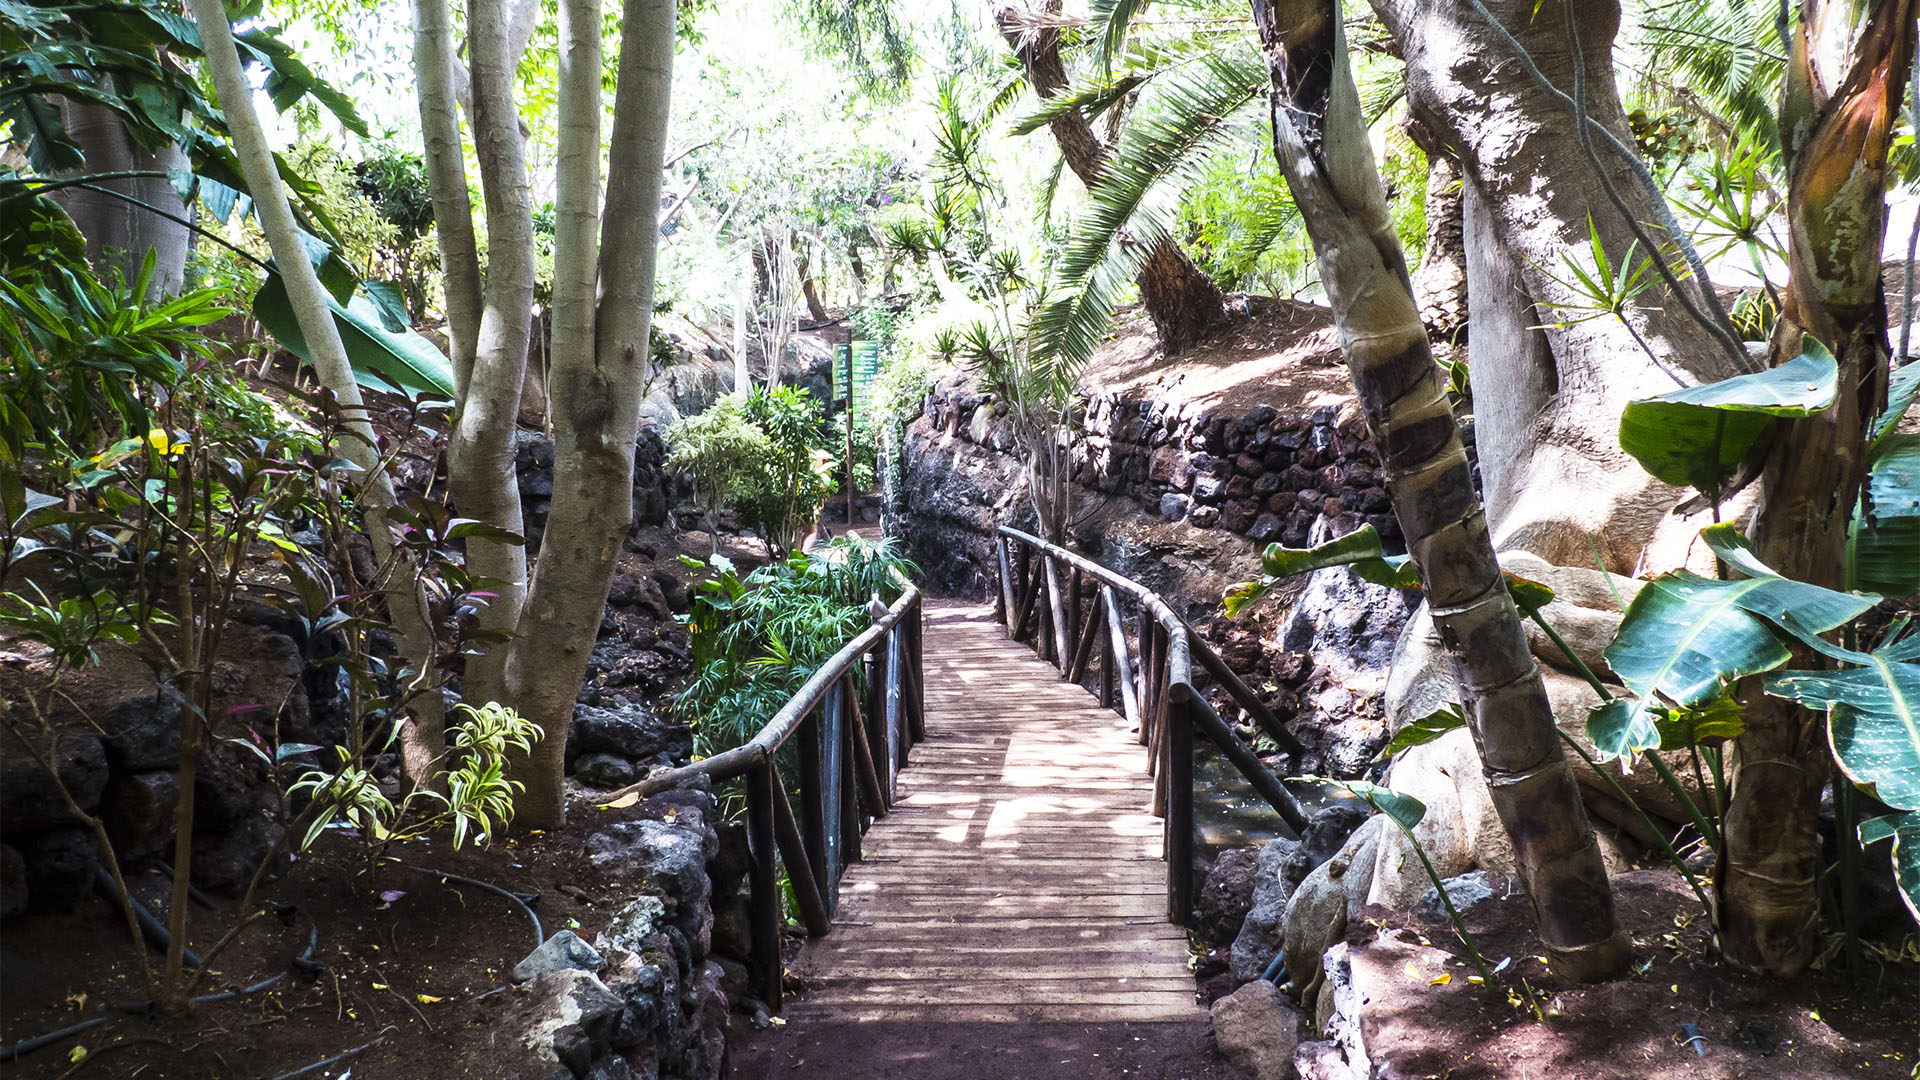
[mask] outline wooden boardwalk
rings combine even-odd
[[[944,1023],[1071,1022],[1200,1022],[1184,931],[1167,920],[1160,822],[1148,813],[1151,790],[1146,753],[1124,721],[1006,636],[988,608],[930,604],[925,614],[926,737],[900,775],[900,800],[864,837],[865,858],[845,873],[833,934],[808,944],[796,967],[809,989],[787,1007],[795,1027],[812,1022],[933,1021]]]

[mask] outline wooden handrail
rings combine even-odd
[[[1123,714],[1139,728],[1141,742],[1149,747],[1149,768],[1154,778],[1154,812],[1164,818],[1170,920],[1187,922],[1193,901],[1193,737],[1196,730],[1206,735],[1280,817],[1286,829],[1297,834],[1307,820],[1295,797],[1217,714],[1192,682],[1192,665],[1196,658],[1235,702],[1271,737],[1293,754],[1304,747],[1217,653],[1153,590],[1079,554],[1009,526],[999,526],[996,541],[1000,574],[997,606],[1010,609],[1009,632],[1017,641],[1043,580],[1051,608],[1055,659],[1064,676],[1079,681],[1094,650],[1090,638],[1104,624],[1101,679],[1103,689],[1118,681]],[[1069,638],[1078,597],[1077,582],[1083,575],[1099,583],[1098,596],[1080,641]],[[1140,607],[1138,663],[1130,656],[1118,596],[1130,596]],[[1010,568],[1024,565],[1030,548],[1039,562],[1024,596],[1015,601]],[[1072,568],[1076,592],[1070,599],[1059,596],[1058,565]],[[1039,652],[1047,635],[1037,631],[1032,644]],[[1111,692],[1103,692],[1103,706],[1111,707]],[[1009,551],[1010,541],[1023,546],[1017,555]]]
[[[901,595],[889,606],[870,605],[876,619],[825,662],[750,740],[742,745],[682,767],[662,770],[603,797],[602,806],[649,797],[705,776],[711,781],[745,778],[749,869],[750,974],[762,999],[775,1014],[782,1008],[784,975],[780,944],[781,907],[778,864],[785,863],[795,902],[810,936],[830,933],[840,874],[850,858],[859,859],[859,838],[866,820],[885,816],[893,797],[893,779],[913,742],[925,736],[921,635],[922,595],[911,582],[895,574]],[[774,759],[797,736],[802,814],[797,815]],[[870,660],[870,714],[863,717],[856,693],[856,677]]]

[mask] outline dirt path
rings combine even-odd
[[[902,800],[865,837],[866,857],[844,877],[834,933],[809,945],[795,968],[810,990],[789,1006],[786,1025],[735,1043],[735,1077],[936,1078],[1133,1077],[1183,1080],[1230,1075],[1206,1047],[1207,1014],[1195,1003],[1184,932],[1167,920],[1159,821],[1150,815],[1146,754],[1122,720],[1004,635],[987,607],[929,607],[925,650],[928,736],[900,777]]]

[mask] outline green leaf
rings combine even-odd
[[[1920,591],[1920,434],[1895,434],[1877,444],[1861,494],[1861,506],[1850,527],[1854,581],[1857,588],[1899,598]],[[1920,363],[1909,366],[1920,370]]]
[[[392,333],[385,329],[373,304],[356,295],[347,306],[328,301],[357,380],[364,386],[385,392],[398,392],[411,397],[453,398],[452,364],[431,341],[416,332]],[[298,357],[310,361],[311,357],[279,275],[273,273],[255,296],[253,308],[262,325]]]
[[[1643,588],[1632,601],[1615,639],[1605,652],[1606,660],[1639,700],[1611,702],[1590,714],[1587,730],[1604,756],[1624,756],[1660,745],[1659,733],[1647,712],[1662,699],[1682,707],[1704,705],[1735,679],[1773,669],[1789,660],[1789,650],[1773,627],[1791,625],[1796,633],[1822,633],[1853,619],[1873,606],[1875,600],[1769,575],[1734,581],[1714,581],[1682,571],[1662,575]]]
[[[1274,579],[1268,578],[1239,583],[1229,588],[1223,596],[1223,610],[1226,617],[1230,619],[1237,617],[1240,612],[1261,598],[1270,590]]]
[[[1893,371],[1889,384],[1888,401],[1886,408],[1875,421],[1870,431],[1870,438],[1876,445],[1890,434],[1920,394],[1920,361],[1908,360]]]
[[[1890,837],[1893,841],[1891,856],[1896,880],[1900,887],[1904,901],[1916,920],[1920,920],[1920,813],[1908,813],[1903,815],[1889,815],[1860,822],[1858,832],[1861,844],[1868,845]]]
[[[1623,412],[1619,432],[1622,448],[1639,462],[1647,472],[1666,483],[1711,491],[1730,475],[1759,438],[1771,428],[1776,418],[1806,416],[1830,406],[1837,387],[1837,364],[1832,354],[1814,338],[1806,337],[1802,354],[1777,367],[1629,403]]]
[[[1407,556],[1386,556],[1377,531],[1369,524],[1355,531],[1312,548],[1294,549],[1275,543],[1268,546],[1262,554],[1262,573],[1271,578],[1289,577],[1335,566],[1348,566],[1365,580],[1378,584],[1402,588],[1416,588],[1420,583],[1417,569]]]
[[[1336,785],[1367,802],[1375,810],[1385,814],[1403,828],[1410,831],[1424,818],[1426,807],[1422,801],[1412,796],[1397,792],[1383,786],[1356,780],[1336,780],[1324,778],[1306,778]]]
[[[1510,595],[1523,615],[1530,617],[1535,615],[1554,600],[1555,594],[1551,588],[1544,584],[1503,570],[1503,575]]]
[[[1837,762],[1850,779],[1890,806],[1906,810],[1920,810],[1920,663],[1889,657],[1889,649],[1868,656],[1868,665],[1837,671],[1784,671],[1766,681],[1767,692],[1813,709],[1829,710],[1829,740]]]
[[[1448,705],[1426,716],[1410,722],[1400,729],[1375,759],[1380,762],[1389,759],[1406,749],[1432,742],[1449,732],[1466,727],[1464,716],[1456,705]]]
[[[1738,737],[1745,731],[1740,703],[1723,694],[1700,706],[1687,706],[1667,711],[1655,717],[1654,723],[1660,739],[1659,749],[1663,751],[1683,750],[1691,747]]]

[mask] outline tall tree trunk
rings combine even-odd
[[[121,199],[75,187],[54,194],[86,239],[89,259],[103,273],[115,267],[132,285],[149,250],[156,256],[155,272],[149,287],[150,299],[177,294],[182,286],[191,233],[187,227]],[[188,166],[186,154],[173,144],[150,152],[134,140],[118,112],[89,102],[69,99],[61,101],[61,115],[69,136],[80,146],[84,157],[83,173],[162,171]],[[95,182],[145,203],[184,216],[188,211],[167,177],[122,177]]]
[[[1591,317],[1568,286],[1570,258],[1590,273],[1589,219],[1615,268],[1647,258],[1580,147],[1569,105],[1533,79],[1499,28],[1518,40],[1545,81],[1570,95],[1576,67],[1560,0],[1481,0],[1498,25],[1490,25],[1467,0],[1374,0],[1374,7],[1405,57],[1409,104],[1415,121],[1460,164],[1464,198],[1477,445],[1492,537],[1498,550],[1524,549],[1560,565],[1591,566],[1596,542],[1612,570],[1628,573],[1680,494],[1650,478],[1619,449],[1615,428],[1626,403],[1694,383],[1724,378],[1740,370],[1713,334],[1693,321],[1665,287],[1657,284],[1626,305],[1625,319]],[[1612,74],[1611,44],[1619,26],[1619,6],[1611,0],[1578,0],[1586,107],[1591,118],[1631,146]],[[1636,180],[1629,162],[1596,136],[1605,178],[1640,222],[1658,222],[1663,211]]]
[[[454,48],[447,0],[416,0],[414,5],[415,61],[419,109],[423,136],[423,154],[441,263],[451,361],[455,376],[456,400],[464,400],[471,379],[483,302],[481,280],[454,85]]]
[[[1463,445],[1422,324],[1372,154],[1350,69],[1337,0],[1252,0],[1253,13],[1273,79],[1273,124],[1276,155],[1313,241],[1354,383],[1382,460],[1389,494],[1423,578],[1434,617],[1449,654],[1495,808],[1515,846],[1517,862],[1538,917],[1540,934],[1556,969],[1578,979],[1615,975],[1628,958],[1628,943],[1615,918],[1609,884],[1574,778],[1561,749],[1549,700],[1494,555]]]
[[[1157,239],[1136,281],[1143,304],[1167,355],[1178,353],[1206,336],[1223,318],[1221,290],[1171,238]],[[998,17],[1003,34],[1019,60],[1037,97],[1046,101],[1067,87],[1068,80],[1060,52],[1060,34],[1053,29],[1028,32],[1013,8],[1002,9]],[[1089,190],[1098,184],[1107,151],[1078,108],[1064,111],[1048,124],[1067,165]],[[1048,0],[1045,11],[1058,13],[1060,0]]]
[[[795,255],[796,265],[804,299],[809,316],[815,324],[825,323],[829,318],[818,291],[814,277],[811,272],[810,257],[802,244],[801,248]]]
[[[1847,532],[1867,465],[1866,429],[1885,404],[1890,362],[1886,304],[1879,271],[1885,231],[1888,151],[1914,52],[1915,0],[1878,0],[1857,43],[1811,40],[1811,28],[1846,24],[1835,0],[1803,0],[1796,13],[1781,109],[1783,151],[1788,171],[1789,281],[1769,348],[1775,365],[1798,355],[1807,335],[1831,347],[1839,363],[1839,393],[1830,409],[1785,423],[1766,459],[1753,531],[1754,546],[1769,565],[1791,578],[1844,589]],[[1725,823],[1726,866],[1719,878],[1723,947],[1729,962],[1755,972],[1790,977],[1805,971],[1818,951],[1819,802],[1830,766],[1825,716],[1755,692],[1744,711]],[[1823,657],[1801,649],[1795,667],[1826,666]]]
[[[513,532],[524,528],[514,462],[514,436],[529,344],[534,281],[531,196],[519,113],[513,94],[515,67],[509,43],[509,16],[501,0],[470,0],[468,22],[474,133],[488,232],[488,265],[475,341],[472,373],[458,407],[449,443],[449,492],[458,513]],[[477,617],[482,629],[508,631],[516,625],[526,593],[527,563],[524,546],[475,538],[467,541],[467,563],[470,573],[495,580],[494,597]],[[505,699],[505,650],[493,649],[468,658],[462,694],[476,705]]]
[[[748,365],[748,328],[752,274],[752,262],[750,254],[743,254],[735,291],[735,305],[733,331],[734,392],[743,399],[752,393],[752,380]]]
[[[1423,321],[1432,339],[1457,346],[1467,345],[1469,292],[1464,222],[1465,193],[1459,165],[1418,121],[1407,124],[1409,132],[1428,158],[1425,191],[1426,226],[1421,262],[1411,274]]]
[[[202,36],[206,64],[224,111],[237,159],[310,354],[315,372],[340,405],[343,425],[357,437],[340,440],[342,451],[362,472],[357,493],[365,534],[390,567],[382,586],[402,657],[425,679],[436,648],[426,601],[407,551],[395,543],[387,512],[396,502],[391,479],[382,466],[376,440],[325,293],[314,270],[285,193],[260,119],[252,106],[252,88],[241,67],[224,6],[217,0],[191,0],[190,9]],[[414,715],[401,726],[399,737],[403,767],[412,782],[427,786],[440,768],[445,751],[443,702],[436,686],[429,685],[409,703]],[[188,875],[189,867],[176,866],[178,875]]]
[[[542,552],[506,673],[513,703],[547,729],[521,779],[528,785],[518,805],[522,821],[537,828],[565,821],[563,774],[567,727],[599,625],[616,560],[631,524],[633,466],[647,358],[675,26],[674,0],[625,0],[599,271],[601,298],[594,348],[554,355],[551,390],[556,443],[554,495]],[[599,34],[598,7],[589,0],[564,0],[564,6],[578,5],[571,19],[573,36]],[[563,104],[561,113],[600,108],[596,80],[589,101]],[[570,201],[592,196],[585,190],[562,189],[559,196]]]

